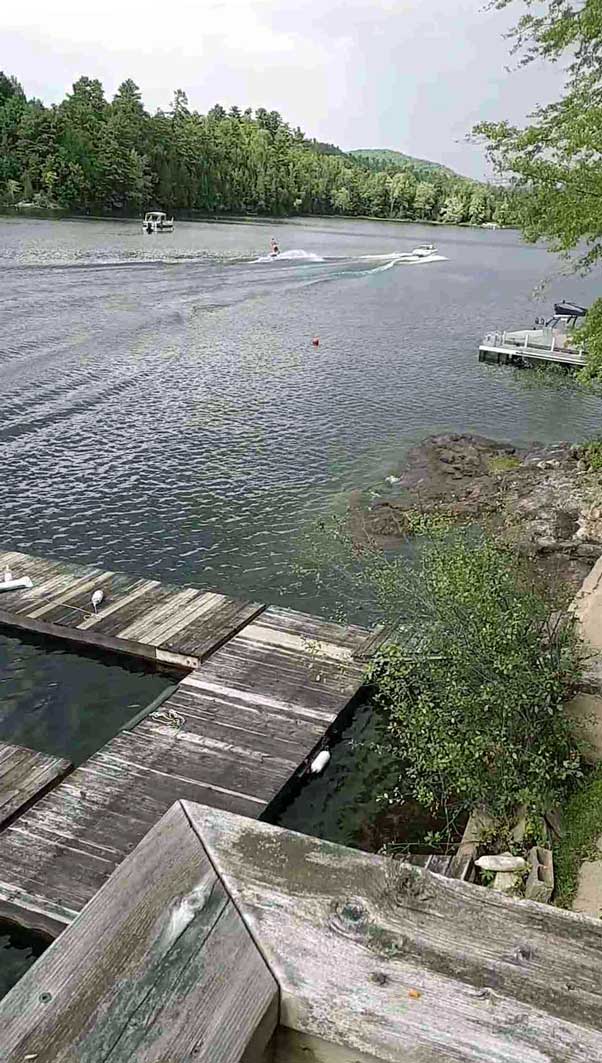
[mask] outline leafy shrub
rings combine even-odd
[[[383,753],[398,759],[404,794],[408,789],[427,809],[483,807],[497,819],[508,819],[520,804],[533,808],[557,804],[580,774],[580,762],[562,706],[579,672],[578,640],[570,623],[552,625],[549,606],[522,578],[514,555],[482,537],[463,533],[427,540],[413,563],[397,564],[390,574],[397,583],[394,596],[411,604],[415,623],[421,626],[420,652],[412,654],[401,639],[387,646],[369,668],[376,703],[387,719]],[[401,789],[388,794],[391,801],[400,799]]]
[[[576,891],[580,866],[585,859],[601,859],[600,851],[596,847],[596,841],[602,833],[602,765],[598,765],[571,798],[562,813],[562,836],[554,851],[556,886],[555,896],[557,905],[569,907]]]
[[[589,469],[596,471],[602,471],[602,437],[588,442],[583,449],[583,457]]]

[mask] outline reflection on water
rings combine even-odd
[[[156,672],[130,658],[107,655],[91,656],[78,655],[61,643],[34,637],[19,638],[0,630],[0,740],[26,746],[52,755],[63,756],[78,765],[107,741],[141,709],[150,704],[174,679],[170,676]]]

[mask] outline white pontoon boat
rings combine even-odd
[[[174,229],[174,218],[168,219],[164,212],[156,211],[152,211],[145,214],[143,222],[143,230],[149,233],[158,232],[172,232]]]

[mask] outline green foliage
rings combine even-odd
[[[527,10],[515,29],[515,49],[521,53],[525,63],[537,57],[555,60],[566,56],[570,64],[564,94],[558,101],[536,109],[529,125],[521,129],[506,122],[480,124],[474,132],[487,142],[490,157],[500,173],[510,179],[517,192],[520,223],[525,236],[529,241],[546,240],[552,250],[570,259],[576,270],[587,271],[602,258],[602,167],[600,155],[602,139],[602,11],[600,0],[548,0],[543,5],[524,0]],[[580,335],[586,343],[588,365],[583,374],[585,379],[602,378],[602,301],[598,300],[590,312]],[[508,7],[514,0],[494,0],[492,7]]]
[[[518,468],[521,464],[520,459],[509,455],[499,455],[491,457],[488,461],[488,471],[495,475],[500,475]]]
[[[429,810],[453,805],[456,810],[481,806],[497,819],[509,818],[519,805],[534,807],[558,803],[580,771],[580,762],[562,706],[579,673],[578,643],[571,625],[550,626],[548,604],[520,577],[515,556],[485,539],[465,534],[439,536],[423,543],[417,561],[395,566],[393,596],[412,604],[414,623],[421,627],[419,651],[410,654],[403,639],[386,647],[369,670],[376,702],[386,717],[385,752],[399,761],[403,790],[409,785],[413,796]],[[394,790],[389,799],[398,800],[402,793]]]
[[[555,898],[557,905],[570,908],[577,886],[579,869],[583,861],[592,858],[599,859],[601,854],[596,847],[596,841],[602,833],[602,766],[599,765],[585,780],[580,788],[571,798],[563,810],[562,817],[562,835],[554,850],[555,879],[556,883]]]
[[[422,171],[427,175],[439,172],[451,177],[458,178],[458,174],[441,164],[414,157],[398,151],[389,149],[353,149],[349,154],[363,163],[376,170],[387,169],[391,167],[400,168],[410,167],[415,170]]]
[[[427,181],[420,181],[416,187],[414,199],[414,212],[416,217],[420,219],[432,219],[437,196],[436,186],[431,182]]]
[[[602,299],[597,299],[589,310],[583,324],[575,333],[575,342],[584,346],[587,353],[587,363],[585,368],[580,371],[578,375],[581,382],[587,384],[595,381],[602,382]]]
[[[583,457],[589,469],[595,471],[602,471],[602,437],[588,442],[583,448]]]
[[[455,192],[450,195],[445,202],[443,207],[442,218],[445,222],[452,224],[457,224],[461,223],[465,216],[466,210],[466,206],[464,197],[460,192]]]
[[[440,220],[449,195],[460,194],[465,208],[458,220],[466,221],[475,196],[484,202],[487,219],[500,209],[506,194],[479,186],[446,170],[400,156],[382,165],[341,152],[338,148],[307,139],[300,129],[291,129],[277,111],[228,109],[216,103],[205,116],[191,110],[184,90],[176,89],[169,112],[146,113],[139,89],[130,78],[121,84],[112,102],[106,101],[100,81],[82,76],[74,85],[71,93],[59,105],[46,108],[37,100],[28,101],[16,79],[0,75],[0,203],[11,206],[22,200],[71,210],[137,212],[150,207],[224,213],[295,214],[343,214]]]

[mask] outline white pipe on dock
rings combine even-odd
[[[21,589],[30,589],[34,586],[32,580],[28,576],[16,579],[5,579],[0,582],[0,591],[9,591]]]

